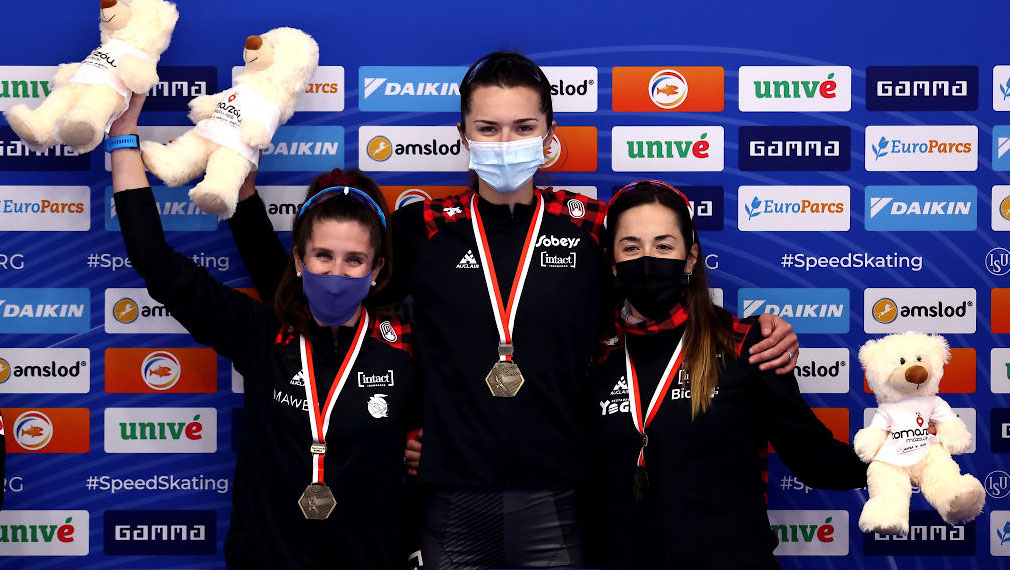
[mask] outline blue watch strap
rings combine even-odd
[[[104,143],[106,153],[115,150],[125,148],[139,148],[139,139],[138,135],[133,134],[129,135],[125,135],[107,138]]]

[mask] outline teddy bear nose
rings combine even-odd
[[[253,35],[248,37],[245,43],[245,49],[250,50],[257,50],[261,48],[263,44],[263,41],[261,37],[257,35]]]
[[[905,373],[905,380],[914,384],[921,384],[927,380],[928,376],[928,372],[923,366],[916,365],[907,369]]]
[[[117,4],[117,0],[101,0],[101,9],[108,9],[113,7]]]

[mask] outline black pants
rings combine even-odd
[[[487,570],[491,568],[578,568],[584,565],[582,530],[580,526],[575,491],[483,491],[444,490],[434,492],[426,509],[423,540],[424,570]]]

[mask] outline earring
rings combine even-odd
[[[371,280],[371,285],[374,286],[378,285],[377,284],[377,282],[373,280],[372,282]]]
[[[296,276],[300,278],[301,276],[302,278],[302,272],[298,271],[297,273],[296,271]]]
[[[681,279],[682,284],[686,285],[690,283],[690,279],[693,273],[693,271],[691,272],[683,273]]]

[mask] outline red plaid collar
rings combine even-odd
[[[663,331],[675,330],[687,322],[688,318],[688,313],[684,305],[678,303],[672,308],[668,314],[657,319],[649,319],[633,323],[628,321],[623,313],[622,309],[618,309],[618,313],[615,320],[618,326],[619,331],[629,334],[643,335],[656,333]]]

